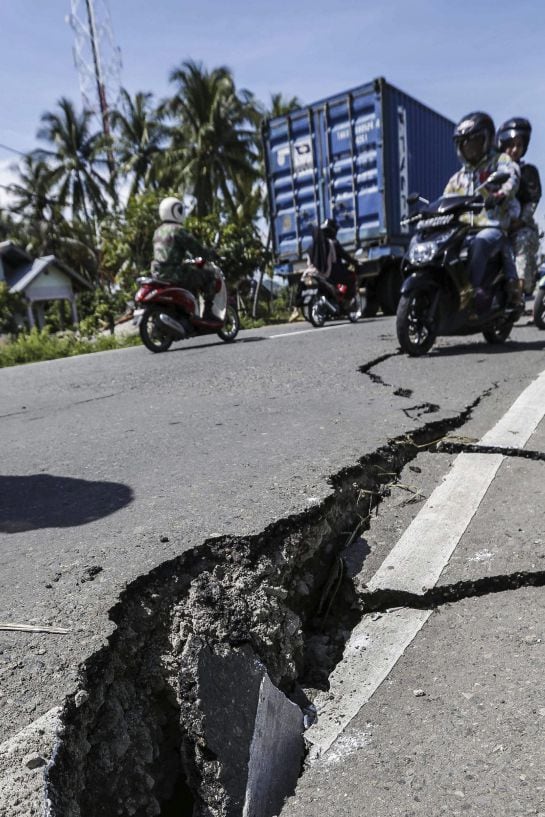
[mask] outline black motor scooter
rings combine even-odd
[[[396,321],[397,335],[402,350],[413,357],[427,353],[440,335],[466,335],[481,332],[489,343],[502,343],[507,339],[515,322],[523,312],[523,306],[509,307],[501,253],[493,257],[488,264],[482,286],[486,293],[488,302],[483,311],[476,313],[474,306],[474,291],[468,276],[468,261],[472,241],[480,228],[473,226],[471,215],[480,212],[484,205],[481,190],[499,188],[510,177],[506,172],[496,171],[471,195],[442,197],[430,204],[415,194],[409,197],[411,203],[424,202],[426,206],[418,213],[404,220],[417,226],[402,264],[405,280],[402,286]]]
[[[298,301],[302,311],[303,317],[316,327],[322,327],[326,320],[334,320],[345,317],[351,322],[356,323],[364,312],[366,303],[364,295],[357,289],[355,274],[352,273],[353,280],[350,284],[330,281],[311,267],[305,270],[302,274],[299,286]],[[355,289],[356,295],[352,294]]]

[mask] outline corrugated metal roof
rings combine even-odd
[[[15,265],[23,262],[32,260],[32,256],[28,254],[25,250],[8,239],[7,241],[0,242],[0,257],[4,258],[9,263]]]
[[[43,272],[50,266],[53,265],[57,267],[81,287],[87,289],[92,289],[92,285],[76,272],[57,259],[54,255],[41,257],[29,262],[21,264],[13,271],[7,272],[6,277],[6,281],[10,288],[10,293],[18,293],[22,292]]]

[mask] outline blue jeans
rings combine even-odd
[[[502,253],[502,259],[505,278],[517,280],[517,276],[513,253],[507,240],[501,230],[495,227],[486,227],[477,233],[471,247],[469,270],[470,280],[475,288],[481,288],[487,264],[497,253]]]

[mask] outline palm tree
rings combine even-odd
[[[162,110],[176,120],[176,125],[170,129],[171,145],[165,157],[163,179],[169,186],[180,188],[182,192],[191,192],[197,200],[196,214],[202,216],[217,210],[219,201],[231,215],[236,216],[237,202],[244,195],[249,183],[257,177],[254,132],[251,122],[254,114],[251,95],[246,92],[237,93],[232,75],[227,68],[221,67],[208,71],[199,63],[189,60],[171,72],[170,81],[178,85],[175,95],[164,103]]]
[[[55,195],[62,207],[69,207],[73,218],[83,215],[86,220],[104,214],[108,208],[107,192],[112,196],[112,190],[107,180],[97,171],[97,166],[107,164],[104,154],[105,138],[101,133],[91,132],[91,112],[84,110],[81,114],[77,114],[72,103],[67,98],[61,98],[58,103],[59,113],[47,112],[41,116],[42,125],[36,137],[52,144],[52,149],[41,149],[41,157],[48,160],[50,189],[55,191]]]
[[[50,220],[56,203],[51,195],[50,168],[38,152],[32,152],[25,155],[19,164],[12,166],[18,175],[18,180],[10,186],[10,191],[14,198],[10,204],[10,210],[15,213],[25,215],[29,220],[42,222]]]
[[[156,188],[158,183],[157,174],[158,163],[166,133],[166,128],[160,120],[152,102],[153,97],[151,93],[137,92],[133,100],[126,90],[121,89],[122,108],[111,112],[111,123],[117,134],[114,149],[120,163],[120,170],[131,175],[132,179],[129,194],[129,199],[146,188]]]
[[[295,96],[290,98],[284,97],[282,93],[272,93],[270,99],[270,103],[265,113],[266,117],[272,118],[285,115],[302,107],[303,103]]]

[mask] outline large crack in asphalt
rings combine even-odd
[[[91,817],[171,815],[198,817],[269,817],[280,812],[284,798],[293,792],[304,757],[303,727],[312,717],[312,704],[303,690],[327,688],[328,677],[340,659],[348,636],[370,604],[392,606],[392,597],[357,598],[343,569],[343,553],[364,530],[391,485],[411,460],[467,421],[488,390],[455,417],[428,422],[422,428],[399,437],[331,478],[332,493],[320,504],[279,521],[253,537],[218,537],[165,563],[128,585],[109,615],[116,627],[106,644],[82,665],[77,689],[64,703],[57,743],[45,775],[47,817]],[[409,606],[439,604],[445,596],[431,591],[420,599],[408,598]],[[473,582],[473,592],[479,592],[480,582]],[[397,594],[394,606],[404,603]]]

